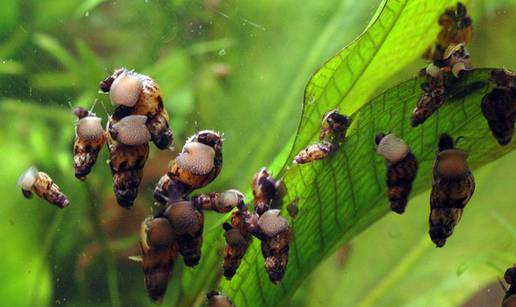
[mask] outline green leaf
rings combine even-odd
[[[406,65],[421,57],[426,48],[433,43],[439,29],[436,21],[444,9],[450,5],[454,5],[456,1],[424,1],[420,0],[412,1],[394,1],[384,0],[368,28],[363,34],[324,64],[314,75],[306,88],[303,112],[291,157],[315,139],[322,114],[330,109],[338,107],[343,114],[351,114],[363,105],[380,85]]]
[[[452,135],[466,137],[459,146],[470,152],[469,164],[475,169],[504,155],[516,146],[500,147],[493,138],[479,107],[480,99],[492,86],[487,83],[490,70],[477,70],[469,73],[454,85],[448,85],[449,102],[421,126],[415,129],[409,126],[410,113],[421,93],[420,85],[424,82],[424,78],[414,78],[392,88],[365,105],[352,115],[353,124],[343,148],[327,160],[293,167],[285,171],[283,179],[289,191],[285,204],[297,196],[300,200],[299,205],[300,214],[292,223],[295,235],[289,257],[287,273],[280,285],[271,285],[263,268],[263,261],[258,242],[254,242],[237,274],[230,282],[222,280],[221,287],[239,306],[249,306],[253,304],[274,305],[285,303],[300,283],[316,266],[323,259],[337,248],[339,244],[347,241],[389,211],[386,198],[385,169],[382,158],[374,152],[374,135],[380,131],[394,132],[408,142],[421,165],[413,189],[414,195],[429,188],[431,180],[430,175],[438,138],[441,133],[446,132]],[[421,247],[408,256],[408,262],[418,257],[430,243],[422,240]],[[404,266],[394,275],[403,274],[408,267]]]
[[[475,172],[476,191],[452,237],[443,249],[433,247],[428,237],[429,192],[426,192],[411,199],[407,212],[402,216],[390,213],[352,240],[348,260],[343,264],[339,264],[337,258],[332,256],[313,272],[300,290],[304,290],[306,306],[321,305],[332,306],[374,306],[460,306],[468,296],[503,276],[504,270],[513,263],[516,256],[516,238],[510,233],[504,220],[515,221],[514,199],[516,192],[512,188],[516,179],[516,174],[510,170],[516,161],[516,152],[512,152],[501,159],[482,168]],[[344,299],[341,293],[346,293]]]
[[[82,69],[79,64],[66,48],[62,46],[60,42],[54,38],[48,35],[42,33],[34,34],[33,40],[36,45],[47,52],[49,54],[57,61],[63,65],[70,73],[78,72]]]

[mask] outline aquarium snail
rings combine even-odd
[[[101,118],[96,116],[95,113],[79,107],[74,109],[74,113],[78,119],[76,125],[75,130],[76,134],[74,142],[74,161],[75,175],[79,180],[84,180],[89,173],[96,162],[99,153],[106,141],[106,136],[103,128],[101,124]]]
[[[211,147],[207,145],[197,142],[191,142],[186,144],[183,148],[183,150],[175,160],[178,166],[186,171],[191,173],[195,175],[206,175],[212,170],[214,166],[215,150]]]
[[[404,141],[393,134],[378,133],[375,138],[375,142],[377,146],[377,153],[384,157],[387,165],[386,179],[388,190],[388,197],[392,211],[400,214],[404,212],[407,204],[408,198],[412,188],[412,183],[415,179],[418,167],[418,163],[415,155],[411,153],[409,147]]]
[[[33,193],[44,199],[50,203],[60,208],[64,208],[69,205],[69,201],[66,195],[61,192],[59,188],[46,173],[40,171],[35,167],[31,166],[19,177],[17,184],[22,190],[24,197],[31,198]]]
[[[258,225],[260,229],[266,236],[271,237],[275,236],[280,232],[288,228],[288,223],[286,219],[280,215],[280,210],[274,209],[270,209],[265,212],[259,217],[258,221]]]
[[[219,193],[217,192],[212,192],[207,194],[203,194],[192,197],[192,201],[195,207],[201,209],[215,211],[221,213],[226,213],[230,211],[234,208],[239,204],[243,202],[244,196],[240,191],[233,189]]]
[[[113,104],[118,106],[117,110],[124,110],[125,116],[132,115],[144,115],[148,117],[146,125],[149,130],[152,140],[158,149],[167,149],[172,143],[172,132],[169,127],[169,117],[167,112],[164,107],[159,86],[153,79],[147,76],[122,68],[116,70],[109,76],[100,83],[100,89],[104,92],[109,93],[110,99]]]
[[[140,233],[140,244],[142,255],[142,262],[144,274],[144,283],[150,298],[156,303],[161,303],[166,291],[170,275],[177,256],[178,248],[171,236],[171,234],[162,220],[158,220],[151,218],[147,218],[142,223]]]
[[[119,142],[125,145],[132,146],[136,146],[144,144],[149,142],[151,138],[150,132],[145,124],[147,120],[147,116],[141,115],[131,115],[123,118],[119,121],[112,125],[110,132],[113,137]]]
[[[122,70],[118,75],[113,81],[110,87],[109,92],[109,96],[111,101],[113,105],[121,105],[129,107],[133,107],[138,101],[142,92],[143,86],[142,81],[137,74],[127,70]]]
[[[227,296],[220,292],[216,291],[211,291],[206,294],[206,303],[208,307],[235,307],[235,306],[232,302]]]
[[[505,146],[511,142],[514,132],[514,128],[516,120],[516,77],[514,73],[505,69],[496,69],[491,72],[490,80],[495,82],[497,86],[482,98],[481,107],[482,113],[486,119],[489,127],[493,135],[497,140],[500,145]]]
[[[432,189],[430,197],[430,205],[431,209],[429,221],[430,226],[429,235],[437,247],[441,247],[445,245],[447,238],[452,235],[454,228],[459,222],[463,212],[464,208],[473,195],[475,188],[475,183],[474,178],[467,164],[467,152],[454,148],[454,140],[447,134],[441,134],[438,147],[439,149],[433,168],[433,172]]]
[[[188,139],[180,155],[171,161],[168,171],[159,181],[154,191],[154,198],[159,202],[163,204],[168,200],[179,200],[183,198],[194,190],[204,187],[213,181],[218,175],[222,167],[222,137],[218,133],[209,130],[205,130],[197,133]]]

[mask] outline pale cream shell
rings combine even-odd
[[[211,147],[207,145],[197,142],[191,142],[186,144],[183,148],[183,150],[176,159],[176,163],[182,168],[191,173],[197,175],[205,175],[209,173],[214,167],[215,150]]]
[[[126,145],[132,146],[136,146],[141,145],[150,141],[151,135],[146,125],[147,116],[143,115],[131,115],[125,117],[111,127],[116,133],[116,140]]]
[[[92,141],[102,137],[104,131],[101,124],[101,118],[94,116],[87,116],[77,121],[76,128],[76,134],[78,138],[88,141]]]
[[[35,182],[38,178],[38,173],[39,173],[37,168],[33,166],[31,166],[24,172],[22,174],[19,178],[17,182],[18,187],[22,188],[23,190],[30,191]]]
[[[455,77],[458,78],[461,71],[466,70],[467,70],[467,68],[464,62],[458,62],[452,66],[452,72]]]
[[[133,107],[138,101],[143,89],[143,83],[137,75],[126,70],[125,70],[114,80],[111,86],[109,93],[110,99],[113,105],[122,105],[130,107]]]
[[[236,207],[240,201],[244,199],[244,196],[240,191],[233,189],[222,192],[220,196],[221,203],[222,203],[224,207]]]
[[[280,210],[275,209],[271,209],[262,214],[258,220],[258,225],[262,232],[266,234],[268,237],[272,237],[283,231],[288,228],[288,223],[286,219],[280,215]]]
[[[451,57],[456,52],[460,51],[464,46],[464,44],[460,43],[455,45],[453,44],[447,47],[447,48],[444,53],[443,58],[443,59],[447,59]]]
[[[426,69],[426,73],[431,76],[431,77],[436,78],[442,74],[442,72],[440,68],[432,63],[428,65]]]
[[[404,141],[393,134],[388,134],[381,140],[377,148],[377,153],[383,156],[387,161],[391,163],[395,163],[401,160],[407,155],[410,150],[408,146]]]

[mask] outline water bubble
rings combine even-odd
[[[226,51],[223,47],[223,49],[220,49],[218,53],[219,56],[223,56],[226,55]]]

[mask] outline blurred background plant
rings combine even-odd
[[[248,2],[214,0],[194,1],[173,0],[117,1],[88,0],[53,1],[1,0],[0,21],[0,155],[1,192],[4,200],[0,210],[4,253],[0,268],[0,303],[12,306],[38,306],[67,304],[77,306],[150,305],[144,289],[141,267],[129,261],[128,256],[138,254],[137,233],[140,222],[150,211],[152,188],[175,153],[153,151],[146,167],[139,198],[131,211],[123,210],[115,204],[104,150],[87,183],[78,182],[73,175],[71,156],[74,120],[69,105],[89,107],[98,99],[94,112],[105,119],[111,108],[108,97],[98,93],[98,83],[110,70],[123,66],[150,75],[160,84],[166,107],[170,114],[177,149],[197,129],[214,129],[224,133],[224,165],[221,175],[207,190],[216,191],[231,188],[248,189],[252,175],[258,168],[269,164],[290,139],[300,119],[304,86],[319,64],[353,39],[367,26],[380,1],[331,0],[302,3],[293,0]],[[489,306],[469,301],[500,303],[490,296],[501,291],[494,283],[516,250],[516,232],[514,228],[516,193],[510,188],[516,184],[514,168],[516,157],[514,153],[480,170],[478,177],[478,194],[472,202],[468,218],[461,226],[470,236],[479,239],[496,237],[507,244],[505,250],[459,246],[451,253],[457,257],[446,261],[447,274],[434,272],[430,268],[443,265],[443,257],[426,242],[426,224],[414,222],[426,219],[428,194],[415,198],[405,219],[389,215],[371,227],[322,264],[302,285],[292,299],[291,306],[343,306],[346,297],[365,306],[380,302],[384,306],[438,306],[444,299],[450,306]],[[476,31],[470,51],[476,67],[516,66],[514,36],[516,29],[516,3],[512,1],[486,1],[472,1],[470,6]],[[18,175],[32,163],[49,173],[73,201],[67,210],[58,210],[39,201],[25,201],[15,185]],[[180,303],[181,287],[174,287],[182,276],[183,266],[178,261],[169,288],[165,304]],[[423,62],[419,60],[405,68],[380,88],[385,88],[414,75]],[[216,217],[208,214],[207,230]],[[488,212],[481,205],[496,207],[496,211]]]

